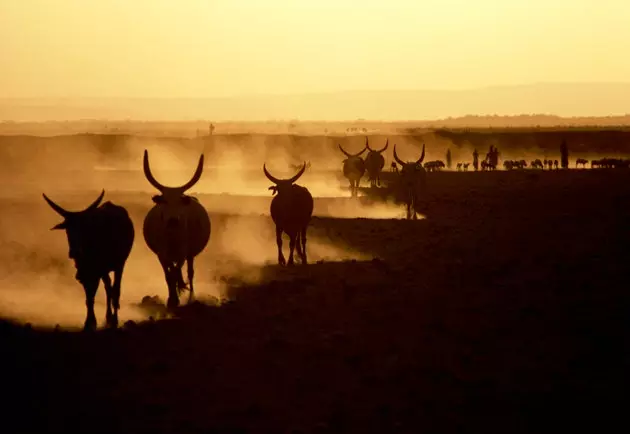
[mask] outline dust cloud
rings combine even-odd
[[[3,212],[0,218],[0,316],[45,327],[58,325],[69,330],[82,328],[86,313],[83,287],[74,279],[74,264],[68,257],[67,237],[64,231],[49,229],[62,220],[41,198],[42,191],[63,207],[72,211],[84,210],[105,188],[105,199],[126,207],[135,226],[135,242],[124,271],[119,316],[120,322],[145,320],[149,314],[138,306],[144,296],[168,297],[163,273],[156,256],[146,246],[142,234],[143,219],[152,205],[150,197],[157,192],[148,184],[142,170],[142,153],[147,148],[153,173],[162,184],[174,186],[187,182],[192,175],[202,152],[206,155],[204,172],[200,181],[188,193],[198,198],[211,214],[212,232],[208,247],[195,260],[195,292],[198,300],[222,300],[229,285],[260,283],[263,268],[277,263],[275,228],[268,213],[272,196],[268,188],[272,183],[263,175],[262,164],[266,163],[270,173],[279,178],[291,178],[304,160],[312,163],[297,183],[309,188],[315,199],[315,216],[330,218],[402,218],[402,207],[387,203],[372,204],[360,199],[350,199],[340,172],[342,156],[334,148],[322,158],[333,160],[336,171],[319,170],[313,161],[298,158],[287,146],[276,149],[263,142],[259,147],[236,147],[227,151],[208,153],[198,142],[182,147],[174,141],[150,141],[131,138],[111,146],[94,145],[92,137],[72,138],[71,144],[51,138],[53,143],[37,139],[27,154],[4,147],[1,151],[12,156],[0,165],[12,165],[1,176],[7,181],[0,190]],[[307,249],[309,264],[321,261],[366,260],[372,257],[311,229],[308,236]],[[96,297],[95,310],[99,328],[104,326],[106,298],[102,283]],[[289,241],[284,235],[283,252],[288,259]],[[188,294],[184,291],[181,302],[186,303]]]

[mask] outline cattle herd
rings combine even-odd
[[[52,228],[65,230],[69,247],[69,258],[73,260],[77,271],[74,278],[84,287],[87,312],[83,330],[94,330],[96,326],[94,307],[95,296],[101,279],[105,287],[107,303],[106,322],[109,327],[117,327],[123,270],[131,251],[135,236],[134,227],[126,209],[109,201],[101,203],[105,193],[104,189],[97,199],[83,211],[67,211],[43,194],[45,201],[65,220]],[[206,248],[210,238],[211,224],[208,212],[198,200],[184,193],[200,180],[203,170],[204,156],[200,156],[195,173],[186,184],[176,187],[165,186],[156,180],[151,171],[148,154],[145,149],[143,163],[144,175],[148,181],[160,194],[151,197],[154,204],[144,219],[143,234],[147,246],[157,257],[163,269],[168,289],[167,308],[177,308],[182,290],[189,290],[188,302],[193,298],[194,259]],[[263,173],[274,184],[269,187],[273,196],[270,206],[270,215],[275,225],[279,265],[293,265],[295,250],[302,264],[307,264],[306,242],[307,228],[312,217],[314,205],[313,197],[307,188],[295,184],[310,165],[305,162],[301,167],[293,166],[299,172],[289,179],[280,179],[273,176],[263,163]],[[424,162],[425,145],[418,160],[405,161],[400,158],[394,143],[392,169],[396,176],[400,196],[405,204],[407,219],[417,220],[418,203],[426,190],[427,171],[438,171],[446,166],[440,160]],[[367,139],[364,148],[359,152],[351,154],[338,144],[339,148],[346,157],[343,161],[343,174],[349,182],[352,198],[357,196],[361,178],[367,172],[371,188],[380,187],[380,177],[385,165],[383,154],[390,144],[387,140],[382,149],[372,149]],[[604,158],[591,161],[591,168],[630,168],[630,160]],[[532,169],[558,169],[558,160],[536,160],[529,162]],[[503,163],[506,170],[524,169],[528,166],[526,160],[508,160]],[[282,233],[289,235],[289,257],[287,262],[282,251]],[[496,170],[495,162],[485,160],[481,161],[481,170]],[[462,162],[456,165],[458,171],[467,171],[470,163]],[[586,167],[587,160],[578,157],[575,167]],[[188,282],[184,281],[182,269],[186,262]],[[368,151],[365,160],[360,155]],[[478,168],[475,160],[472,167]]]

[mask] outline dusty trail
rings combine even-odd
[[[42,333],[2,324],[3,372],[10,373],[2,388],[10,398],[4,423],[11,433],[35,429],[39,432],[448,432],[555,432],[595,426],[602,430],[621,421],[621,399],[627,371],[628,334],[626,269],[628,265],[630,176],[626,171],[581,172],[550,173],[441,174],[435,178],[423,221],[315,217],[310,234],[337,249],[338,259],[285,270],[264,261],[275,249],[267,244],[268,217],[240,216],[237,228],[249,228],[244,238],[261,247],[249,261],[232,261],[232,274],[226,272],[225,295],[232,301],[216,307],[197,304],[180,308],[178,320],[141,324],[92,336],[70,333]],[[230,230],[230,215],[216,215],[217,240]],[[49,256],[58,258],[63,242],[49,246]],[[202,263],[216,268],[221,258],[210,255]],[[209,247],[210,252],[231,245],[227,238]],[[42,260],[42,269],[66,267]],[[123,291],[136,292],[132,278]],[[157,268],[147,262],[148,277]],[[256,271],[248,280],[246,270]]]

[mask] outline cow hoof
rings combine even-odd
[[[117,328],[118,326],[118,317],[114,315],[111,316],[111,317],[107,319],[107,323],[110,328]]]
[[[179,306],[179,299],[174,297],[169,297],[167,301],[167,308],[171,309],[176,308]]]
[[[96,330],[97,326],[96,321],[94,320],[91,321],[89,320],[85,322],[84,326],[83,331],[88,332],[92,332]]]

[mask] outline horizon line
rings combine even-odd
[[[120,95],[112,96],[16,96],[0,97],[0,101],[13,100],[80,100],[101,99],[109,100],[134,99],[138,100],[145,99],[159,99],[163,100],[176,99],[227,99],[273,97],[284,97],[307,96],[352,93],[390,93],[413,92],[449,93],[464,92],[473,92],[483,90],[514,88],[545,86],[571,86],[604,85],[613,85],[630,86],[630,81],[541,81],[516,84],[502,84],[460,88],[438,88],[434,89],[424,88],[389,89],[356,89],[334,90],[308,91],[289,93],[281,93],[267,92],[243,94],[235,94],[227,96],[122,96]]]

